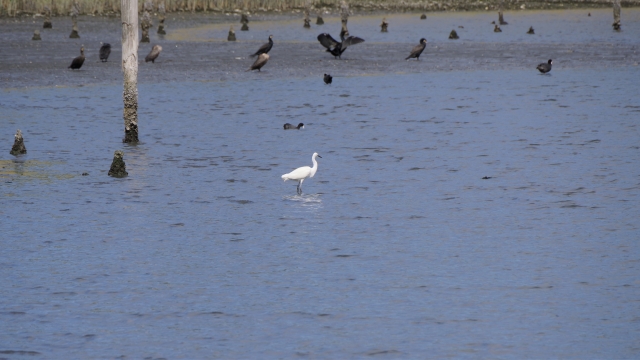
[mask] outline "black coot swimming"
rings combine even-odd
[[[549,73],[547,72],[551,71],[552,65],[552,59],[549,59],[547,63],[542,63],[538,65],[536,69],[540,71],[542,73]]]
[[[333,77],[329,74],[324,74],[324,78],[323,79],[325,84],[330,84],[332,83],[332,79]]]
[[[298,130],[305,127],[303,123],[299,123],[297,127],[289,123],[285,123],[283,127],[285,131],[286,130]]]

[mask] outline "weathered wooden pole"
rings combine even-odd
[[[108,175],[109,176],[115,177],[119,178],[126,177],[128,174],[126,170],[126,165],[123,159],[124,152],[120,150],[116,150],[112,162]]]
[[[152,10],[152,4],[150,0],[145,0],[143,7],[143,14],[141,23],[142,35],[140,42],[144,42],[149,43],[150,41],[149,34],[149,30],[152,26],[152,21],[150,13]]]
[[[614,22],[612,25],[614,29],[614,30],[619,31],[621,30],[621,22],[620,18],[621,14],[621,9],[620,0],[613,0],[613,12]]]
[[[166,31],[164,30],[165,12],[165,5],[163,0],[158,6],[159,20],[159,26],[157,32],[157,33],[161,35],[165,35]]]
[[[77,21],[77,17],[80,11],[78,3],[74,0],[71,12],[72,14],[72,21],[73,25],[72,27],[72,31],[69,37],[70,38],[80,38],[80,37],[78,33]]]
[[[138,0],[121,0],[122,34],[122,68],[124,75],[124,88],[123,93],[124,109],[123,114],[124,118],[125,132],[124,143],[136,143],[139,141],[138,136],[138,120],[137,116],[138,104],[137,76],[138,72]]]
[[[346,1],[347,0],[343,0],[341,3],[341,21],[344,29],[344,26],[345,28],[347,24],[350,11],[349,10],[349,6]]]
[[[44,7],[45,11],[45,19],[43,23],[43,28],[47,28],[51,29],[52,28],[51,15],[51,9],[48,7],[46,6]]]

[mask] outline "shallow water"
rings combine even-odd
[[[16,159],[5,153],[0,168],[2,309],[1,350],[38,352],[42,358],[164,358],[365,357],[422,358],[426,352],[437,358],[638,358],[639,239],[639,75],[635,68],[602,71],[573,69],[541,76],[531,71],[480,71],[336,78],[332,86],[318,86],[317,79],[276,79],[248,83],[196,82],[140,85],[141,145],[123,146],[119,86],[94,86],[3,91],[0,127],[6,145],[17,127],[23,129],[28,155]],[[310,165],[313,151],[321,153],[318,174],[304,183],[302,196],[295,196],[295,183],[281,181],[280,176],[298,166]],[[107,177],[113,150],[124,149],[129,177],[120,180]],[[282,131],[284,122],[305,122],[304,131]]]

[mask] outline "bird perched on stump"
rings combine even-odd
[[[538,65],[536,69],[540,71],[542,74],[547,73],[551,71],[552,65],[552,59],[549,59],[547,63],[542,63]]]
[[[330,84],[332,83],[332,79],[333,77],[329,74],[324,74],[324,78],[323,79],[325,84]]]
[[[260,72],[262,67],[266,64],[269,59],[270,58],[268,54],[264,53],[260,54],[256,60],[247,71],[257,70]]]
[[[85,60],[84,51],[84,47],[82,46],[80,52],[81,50],[81,55],[73,59],[71,64],[68,68],[72,69],[72,70],[81,68]]]
[[[145,62],[149,62],[150,60],[153,64],[157,58],[162,50],[162,47],[159,45],[154,45],[152,49],[149,54],[145,57]]]
[[[419,60],[419,57],[426,47],[427,41],[425,38],[420,38],[420,43],[413,48],[410,54],[405,60],[407,60],[411,58],[416,58],[416,60]]]

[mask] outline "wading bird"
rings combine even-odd
[[[72,69],[72,70],[81,68],[85,60],[84,51],[84,47],[82,46],[80,52],[81,50],[81,55],[73,59],[72,62],[68,68]]]
[[[303,193],[301,188],[303,181],[307,178],[312,178],[316,173],[317,169],[317,165],[316,157],[323,158],[315,152],[312,156],[313,167],[306,166],[300,167],[287,174],[282,175],[281,178],[285,181],[290,180],[294,180],[298,181],[297,192],[299,194]]]
[[[540,71],[542,73],[549,73],[547,72],[551,71],[552,65],[552,59],[549,59],[547,63],[542,63],[538,65],[536,69]]]
[[[413,48],[410,55],[406,58],[404,59],[407,60],[411,58],[415,58],[419,61],[419,57],[426,47],[427,41],[425,38],[420,38],[420,43]]]
[[[111,45],[108,43],[104,43],[101,47],[99,53],[100,60],[103,62],[107,62],[109,56],[111,52]]]
[[[329,52],[336,58],[341,58],[341,54],[346,50],[348,46],[358,44],[364,42],[365,40],[361,38],[354,36],[349,36],[345,38],[345,34],[348,34],[344,28],[340,33],[340,37],[342,42],[339,42],[333,38],[328,33],[324,33],[320,34],[317,38],[320,43],[325,47],[327,52]]]
[[[157,58],[162,50],[162,47],[159,45],[154,45],[152,49],[149,54],[145,57],[145,62],[147,62],[151,61],[153,63]]]
[[[262,71],[260,69],[266,64],[270,57],[268,54],[264,53],[260,54],[256,60],[247,71],[251,71],[257,69],[258,71]]]
[[[257,52],[249,56],[253,57],[258,56],[262,54],[267,54],[271,49],[273,45],[273,39],[272,41],[273,35],[270,35],[268,39],[268,43],[263,44],[258,50]]]

